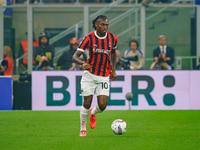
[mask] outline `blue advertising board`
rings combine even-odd
[[[0,110],[12,110],[12,77],[2,77],[4,76],[0,77]]]

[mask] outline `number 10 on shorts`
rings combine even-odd
[[[101,82],[102,88],[103,89],[108,89],[108,83],[106,82]]]

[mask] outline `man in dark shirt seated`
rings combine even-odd
[[[46,32],[43,32],[39,34],[39,47],[35,47],[33,51],[33,56],[35,61],[35,65],[38,66],[40,61],[42,57],[42,56],[46,56],[49,61],[49,66],[53,67],[53,60],[55,51],[53,46],[49,45],[49,38]]]
[[[74,70],[74,65],[73,67],[74,62],[72,61],[72,57],[76,51],[78,47],[79,43],[79,39],[75,37],[74,37],[70,39],[70,50],[67,51],[62,54],[58,60],[57,65],[57,67],[61,67],[61,70]],[[85,53],[83,53],[83,57],[86,62],[87,59],[87,55],[86,57]]]

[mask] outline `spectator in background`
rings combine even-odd
[[[125,64],[121,61],[120,60],[121,54],[119,50],[116,50],[116,70],[124,70],[125,68]]]
[[[22,56],[28,53],[28,40],[26,39],[27,40],[22,40],[20,43],[20,47],[18,57]],[[28,59],[27,57],[24,58],[19,61],[20,66],[23,70],[27,69]],[[34,32],[33,35],[33,47],[38,47],[39,45],[39,41],[35,39]],[[33,59],[33,64],[35,64],[34,60]]]
[[[42,56],[38,65],[39,66],[36,66],[35,70],[43,70],[44,71],[53,70],[53,68],[49,66],[49,61],[47,57],[46,56]]]
[[[13,4],[26,3],[29,1],[27,0],[12,0]],[[37,4],[39,0],[29,0],[30,3],[34,3]],[[50,1],[51,0],[49,0],[49,1]]]
[[[1,74],[5,75],[5,76],[9,75],[13,75],[13,72],[14,62],[11,48],[8,46],[4,46],[4,59],[5,60],[1,61],[0,70]]]
[[[200,56],[199,58],[199,65],[194,69],[196,70],[200,70]]]
[[[63,70],[74,70],[74,66],[72,65],[75,65],[73,61],[72,62],[72,57],[76,51],[78,47],[79,43],[79,39],[75,37],[74,37],[70,39],[70,50],[67,51],[62,54],[58,60],[57,65],[57,67],[60,67],[62,71]],[[85,53],[83,53],[83,57],[86,62],[87,59],[87,55],[86,57]]]
[[[55,51],[53,46],[49,45],[49,38],[46,32],[43,32],[39,34],[39,47],[35,47],[33,51],[33,55],[35,62],[36,67],[39,63],[42,57],[42,56],[46,56],[49,62],[49,66],[53,67],[53,60]]]
[[[131,58],[135,61],[130,61],[130,69],[133,70],[138,70],[143,69],[144,59],[144,55],[142,51],[138,48],[139,46],[138,42],[135,40],[130,40],[129,45],[129,49],[125,51],[124,56],[126,58],[128,58],[133,57]]]
[[[161,65],[165,64],[165,67],[163,67],[168,69],[166,70],[171,70],[173,69],[172,65],[174,62],[174,49],[166,45],[167,43],[166,37],[164,35],[160,35],[158,40],[159,46],[155,49],[153,53],[154,61],[157,60],[159,61],[156,63],[161,64],[163,64]]]

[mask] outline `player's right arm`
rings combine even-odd
[[[92,70],[90,64],[86,63],[80,59],[80,57],[83,53],[85,49],[86,50],[89,46],[89,36],[85,36],[80,43],[77,50],[73,56],[72,59],[76,64],[81,65],[82,65],[83,69],[86,70]]]
[[[84,70],[92,70],[90,64],[86,63],[79,58],[82,54],[84,52],[77,50],[74,54],[72,58],[72,59],[76,64],[81,65],[82,65]]]
[[[72,58],[72,59],[76,64],[81,65],[85,62],[83,61],[79,58],[82,54],[84,52],[77,50],[74,54]]]

